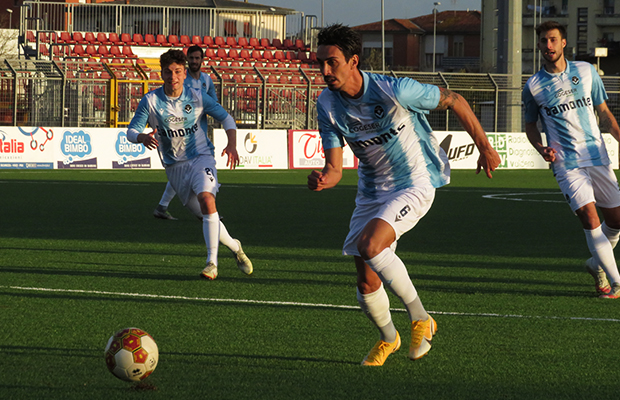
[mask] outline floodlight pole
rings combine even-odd
[[[437,18],[436,20],[437,12],[437,6],[441,4],[440,2],[434,2],[433,15],[434,13],[434,24],[433,29],[434,27],[433,36],[433,46],[432,71],[434,74],[435,70],[435,66],[436,48],[436,32]]]
[[[10,16],[8,29],[12,29],[12,15],[13,11],[14,10],[6,8],[8,9],[5,10],[9,13]]]

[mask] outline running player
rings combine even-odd
[[[556,21],[546,21],[537,27],[538,47],[544,59],[544,67],[527,81],[522,94],[525,111],[526,134],[530,142],[551,166],[560,188],[573,212],[578,216],[584,230],[588,247],[592,257],[586,261],[586,269],[594,277],[597,294],[604,298],[618,298],[620,294],[620,277],[613,250],[620,236],[620,191],[599,127],[599,123],[603,130],[612,134],[616,140],[620,140],[620,127],[606,104],[607,96],[601,79],[594,66],[588,63],[566,61],[563,51],[566,45],[566,29]],[[543,144],[541,134],[537,126],[539,116],[547,139],[547,146]],[[605,221],[601,224],[597,211],[598,206]]]
[[[204,59],[204,51],[199,45],[193,45],[187,50],[188,68],[189,72],[184,82],[185,86],[205,91],[211,97],[218,103],[218,99],[214,85],[210,75],[201,71]],[[178,218],[173,217],[168,210],[168,206],[176,194],[170,183],[168,182],[162,197],[153,212],[154,217],[162,219],[175,220]],[[200,214],[196,215],[201,218]]]
[[[195,205],[199,207],[203,223],[203,232],[208,254],[206,266],[202,272],[203,277],[212,280],[218,276],[218,248],[220,240],[233,252],[240,270],[247,274],[251,274],[253,270],[252,264],[244,253],[238,240],[231,238],[221,222],[216,207],[216,197],[219,187],[215,165],[214,147],[207,135],[207,121],[204,115],[208,114],[220,122],[226,131],[228,143],[222,153],[227,155],[227,166],[233,169],[239,164],[239,158],[236,148],[236,125],[232,117],[214,100],[204,91],[188,88],[183,83],[186,77],[186,57],[182,50],[170,50],[160,56],[161,74],[165,85],[146,94],[140,102],[129,126],[127,133],[128,140],[135,143],[142,143],[149,149],[157,148],[169,181],[177,193],[182,203],[192,210]],[[147,123],[156,129],[156,133],[142,133]]]
[[[343,247],[343,254],[354,256],[357,273],[357,298],[361,308],[378,329],[381,337],[362,362],[363,365],[378,366],[383,365],[388,356],[400,348],[401,340],[391,318],[385,285],[400,299],[407,309],[411,324],[410,359],[419,359],[429,352],[437,326],[434,319],[425,310],[403,262],[395,253],[396,244],[401,235],[412,229],[430,208],[435,196],[435,189],[449,183],[450,170],[446,154],[439,146],[424,115],[431,109],[451,109],[472,138],[480,153],[477,172],[484,168],[488,178],[500,162],[499,156],[490,144],[480,124],[466,101],[459,94],[431,85],[425,85],[408,78],[399,79],[360,71],[361,40],[358,34],[349,27],[337,24],[322,29],[319,33],[317,55],[322,74],[329,90],[322,91],[317,104],[319,127],[325,154],[325,165],[322,171],[313,171],[308,177],[308,188],[317,191],[334,187],[341,180],[343,159],[342,147],[347,143],[359,160],[357,203],[350,222],[350,230]]]

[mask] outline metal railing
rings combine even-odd
[[[4,60],[0,65],[0,125],[29,126],[115,127],[128,125],[139,102],[144,94],[162,84],[157,66],[150,66],[130,60],[113,63],[87,62],[82,60],[58,62],[52,61]],[[235,118],[239,126],[255,129],[317,129],[316,103],[318,96],[325,87],[317,68],[268,68],[255,66],[241,67],[225,67],[213,65],[202,68],[214,79],[221,105]],[[466,99],[487,132],[505,132],[524,131],[521,91],[529,76],[516,77],[502,74],[482,74],[391,72],[393,76],[410,77],[420,82],[447,88],[459,93]],[[460,131],[463,127],[450,111],[432,111],[426,117],[434,130],[449,131]],[[620,114],[620,77],[603,76],[603,81],[609,97],[607,104],[614,115]]]

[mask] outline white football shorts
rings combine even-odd
[[[170,166],[165,167],[166,173],[169,181],[177,193],[179,199],[183,205],[187,205],[191,197],[203,192],[207,192],[211,193],[215,196],[218,191],[220,186],[218,182],[217,175],[216,165],[214,157],[210,155],[201,155],[190,160],[178,162]]]
[[[609,164],[605,166],[592,166],[572,169],[556,176],[557,181],[561,190],[571,209],[574,212],[587,204],[594,202],[597,207],[608,208],[620,207],[620,191],[615,173]]]
[[[345,240],[343,251],[344,255],[360,256],[357,246],[358,240],[363,230],[370,221],[376,218],[380,218],[390,224],[395,232],[396,239],[390,247],[395,250],[399,238],[405,233],[412,229],[418,222],[429,210],[434,200],[436,189],[428,182],[423,185],[401,190],[393,193],[394,194],[381,202],[367,204],[357,205],[350,220],[350,230]]]

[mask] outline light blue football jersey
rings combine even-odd
[[[527,123],[537,122],[540,117],[548,146],[557,150],[556,159],[552,164],[554,174],[575,168],[611,164],[598,124],[594,106],[601,104],[608,98],[601,79],[593,65],[585,62],[574,62],[568,61],[566,70],[557,74],[548,73],[544,68],[528,79],[523,91],[522,98],[525,109],[525,119]]]
[[[194,79],[188,72],[185,80],[184,81],[184,85],[192,88],[202,90],[206,92],[217,102],[219,102],[216,92],[214,84],[211,78],[207,73],[203,72],[200,73],[200,79]]]
[[[136,135],[142,132],[147,124],[157,130],[158,150],[164,165],[171,165],[179,161],[189,160],[203,154],[214,156],[214,146],[208,138],[207,118],[202,118],[205,113],[221,122],[229,116],[225,110],[204,91],[185,87],[181,95],[177,98],[171,98],[165,95],[163,86],[146,94],[140,102],[128,128],[128,134]]]
[[[425,116],[429,111],[437,108],[441,96],[438,86],[422,84],[410,78],[396,78],[370,73],[362,72],[364,83],[363,95],[357,99],[344,98],[338,91],[324,90],[319,97],[317,106],[319,127],[324,149],[344,146],[345,141],[359,160],[358,175],[358,204],[361,196],[370,200],[380,199],[382,195],[414,186],[415,181],[423,177],[429,178],[433,186],[437,188],[449,183],[450,175],[449,163],[446,154],[440,147]]]

